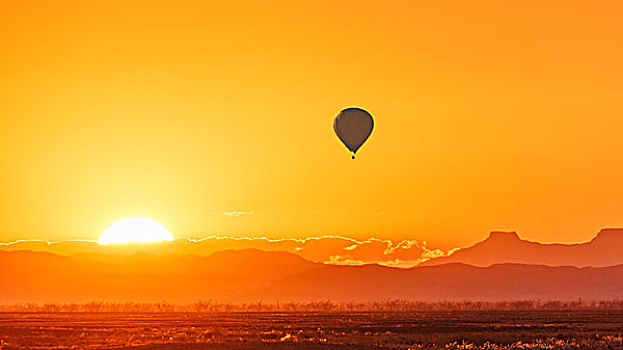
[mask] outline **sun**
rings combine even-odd
[[[116,222],[106,229],[101,235],[98,241],[99,244],[127,243],[134,242],[149,242],[172,241],[173,237],[166,227],[154,220],[149,218],[139,217],[125,218]]]

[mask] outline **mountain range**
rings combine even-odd
[[[253,249],[235,251],[231,250],[218,252],[206,257],[191,255],[156,256],[141,252],[128,255],[96,255],[67,257],[45,252],[19,251],[0,251],[0,305],[28,302],[84,302],[94,300],[119,301],[152,301],[191,302],[199,300],[214,300],[235,302],[250,301],[304,301],[324,299],[337,301],[395,299],[430,301],[443,300],[513,300],[536,299],[542,300],[613,299],[623,297],[623,265],[608,267],[585,267],[532,265],[509,263],[480,267],[459,263],[450,263],[404,269],[377,265],[343,266],[314,263],[288,252],[269,252]]]
[[[187,302],[199,300],[244,301],[302,301],[322,299],[341,301],[360,300],[403,299],[427,301],[444,300],[504,300],[537,299],[543,300],[612,299],[623,298],[623,229],[604,229],[591,241],[578,244],[545,244],[523,240],[514,232],[493,232],[483,241],[441,257],[434,258],[410,269],[367,264],[361,266],[335,265],[310,260],[291,252],[254,249],[222,250],[205,255],[191,254],[164,254],[163,246],[141,245],[110,251],[85,251],[75,254],[60,254],[36,250],[0,249],[0,304],[28,302],[81,302],[93,300],[126,301],[158,301]],[[160,248],[154,255],[152,247]]]
[[[271,281],[314,268],[319,264],[307,261],[296,255],[283,252],[267,252],[251,249],[240,251],[224,251],[215,253],[205,258],[193,255],[160,257],[141,252],[126,256],[115,255],[111,256],[67,257],[45,252],[19,251],[0,252],[0,280],[2,284],[0,291],[0,303],[41,302],[81,302],[93,300],[104,300],[127,301],[131,300],[152,301],[164,300],[175,301],[205,300],[209,299],[228,300],[245,291],[256,289]]]
[[[201,239],[180,238],[170,242],[119,244],[101,245],[93,241],[65,241],[53,242],[28,240],[0,243],[0,251],[18,251],[23,250],[48,252],[60,255],[77,257],[82,261],[105,256],[124,256],[143,251],[153,255],[162,257],[170,255],[193,255],[206,257],[216,252],[228,250],[258,249],[266,251],[290,252],[312,262],[347,265],[357,265],[376,264],[399,267],[428,266],[456,262],[483,267],[499,263],[513,263],[555,266],[602,267],[623,264],[623,254],[619,254],[623,246],[623,229],[603,229],[591,240],[585,243],[567,244],[545,244],[523,240],[514,232],[492,232],[488,238],[472,246],[452,250],[448,252],[427,247],[426,243],[413,240],[394,241],[375,238],[360,240],[337,236],[312,237],[304,239],[270,239],[265,237],[241,238],[212,236]]]
[[[502,263],[512,263],[546,265],[551,266],[602,267],[623,264],[623,229],[610,229],[602,229],[591,241],[585,243],[571,244],[545,244],[523,240],[514,232],[492,232],[488,238],[470,247],[460,249],[447,256],[435,258],[424,262],[419,265],[427,266],[451,263],[461,263],[484,267]]]

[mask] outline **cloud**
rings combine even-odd
[[[214,236],[192,241],[202,243],[202,249],[238,249],[255,248],[265,250],[292,252],[306,259],[327,264],[348,265],[377,264],[386,266],[405,267],[411,267],[435,257],[446,256],[450,253],[439,249],[430,249],[425,241],[408,240],[396,241],[374,238],[359,240],[347,237],[330,235],[326,236],[299,238],[280,238],[254,237],[230,237]]]
[[[367,264],[363,261],[359,260],[354,260],[350,259],[347,257],[339,255],[334,255],[329,257],[329,260],[325,262],[326,264],[339,265],[344,265],[359,266]]]
[[[175,254],[180,255],[192,254],[202,256],[206,256],[218,251],[232,249],[236,250],[253,248],[269,251],[284,251],[296,254],[308,260],[325,264],[348,265],[378,264],[383,266],[406,267],[411,267],[435,257],[447,256],[451,252],[446,252],[439,249],[430,249],[425,241],[407,240],[397,241],[375,238],[360,240],[347,237],[328,235],[324,236],[301,238],[234,237],[220,236],[211,236],[199,239],[187,238],[182,238],[169,242],[161,242],[149,245],[133,244],[102,246],[93,241],[79,240],[52,242],[33,240],[26,240],[4,243],[0,243],[0,250],[30,250],[47,251],[63,255],[71,255],[88,252],[118,253],[125,254],[148,249],[150,254],[159,255]],[[250,215],[240,213],[254,213],[250,212],[232,212],[231,216]]]
[[[223,215],[233,217],[237,217],[246,215],[250,215],[254,214],[254,211],[252,210],[248,211],[225,211]]]
[[[432,258],[446,255],[446,253],[438,249],[429,249],[425,241],[408,240],[398,241],[386,240],[375,238],[371,238],[364,241],[352,240],[350,245],[343,248],[341,252],[337,252],[324,261],[326,264],[350,264],[354,265],[367,264],[378,264],[386,266],[411,267]]]

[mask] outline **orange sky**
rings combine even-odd
[[[177,237],[206,235],[296,237],[331,234],[360,238],[419,239],[436,246],[460,246],[484,238],[491,229],[518,230],[522,237],[533,240],[569,242],[589,240],[601,227],[623,226],[623,117],[623,31],[621,2],[539,1],[426,2],[348,1],[10,1],[0,2],[0,230],[0,241],[21,238],[65,239],[74,238],[96,239],[110,223],[127,216],[148,216],[165,224]],[[375,130],[354,161],[332,132],[332,118],[342,107],[363,106],[375,116]],[[248,212],[239,216],[223,214],[235,211]]]

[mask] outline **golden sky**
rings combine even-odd
[[[622,3],[618,1],[476,1],[430,2],[418,1],[42,1],[8,0],[0,2],[0,241],[21,238],[65,239],[74,238],[96,239],[107,226],[126,216],[146,216],[161,222],[177,236],[205,235],[299,237],[332,234],[358,238],[417,239],[439,246],[459,246],[481,239],[492,229],[518,230],[523,238],[542,241],[576,242],[590,239],[602,227],[623,225],[623,40]],[[375,130],[354,161],[332,131],[332,119],[339,110],[352,106],[365,107],[375,118]]]

